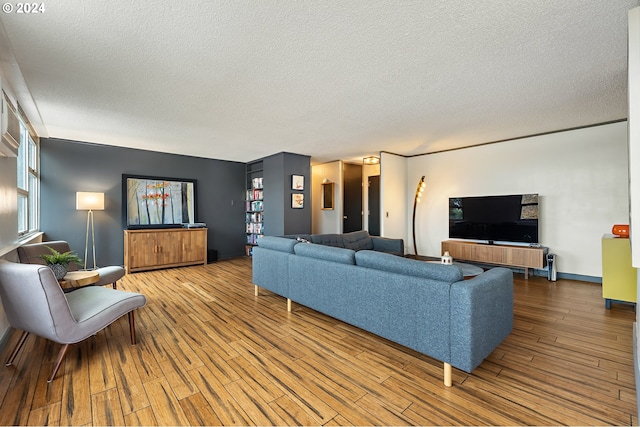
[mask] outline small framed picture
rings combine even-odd
[[[292,175],[292,190],[304,190],[304,176],[300,175]]]
[[[295,209],[302,209],[304,206],[304,194],[297,193],[293,193],[292,195],[291,202],[291,207]]]

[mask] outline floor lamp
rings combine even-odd
[[[87,261],[89,241],[89,228],[91,228],[91,238],[93,258],[93,269],[96,270],[95,240],[94,235],[94,227],[93,210],[104,210],[104,193],[96,192],[76,192],[76,210],[88,210],[85,243],[84,266],[85,271],[87,268]]]
[[[425,180],[425,176],[422,176],[418,184],[414,198],[413,213],[412,227],[413,235],[414,255],[415,259],[418,259],[418,255],[416,239],[415,225],[416,211],[417,205],[421,198],[423,192],[426,185]]]

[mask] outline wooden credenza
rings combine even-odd
[[[546,256],[548,249],[544,247],[533,247],[502,245],[493,245],[471,242],[451,240],[442,241],[442,252],[448,251],[454,260],[469,261],[513,267],[525,268],[525,279],[529,276],[528,268],[536,268],[541,269],[545,267],[546,263]]]
[[[207,263],[207,228],[201,228],[187,229],[183,227],[173,229],[158,229],[124,230],[124,265],[126,273],[171,267],[183,266]]]

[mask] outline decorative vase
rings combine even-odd
[[[450,255],[448,251],[445,251],[443,256],[441,258],[441,263],[446,265],[450,265],[453,263],[453,259],[451,255]]]
[[[67,272],[67,267],[61,264],[50,264],[49,267],[53,272],[56,279],[58,280],[62,280],[66,274]]]
[[[629,237],[629,225],[627,224],[617,224],[613,226],[612,230],[612,234],[613,234],[620,237],[627,238]]]

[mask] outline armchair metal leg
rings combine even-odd
[[[52,372],[49,379],[46,382],[51,383],[55,377],[63,359],[69,346],[69,344],[64,344],[61,348],[58,354],[53,371]]]
[[[130,330],[131,342],[132,345],[136,345],[135,321],[135,311],[128,312]]]
[[[30,332],[22,331],[22,333],[19,339],[10,356],[5,365],[6,366],[11,366],[15,358],[22,347],[26,339]]]

